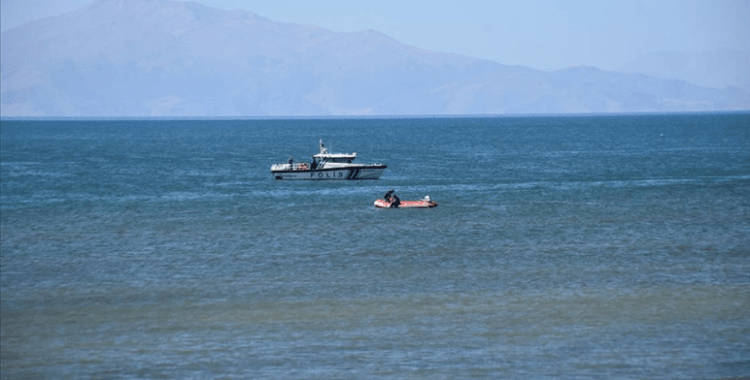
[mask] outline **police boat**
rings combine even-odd
[[[319,153],[314,155],[309,163],[294,163],[292,157],[284,164],[275,164],[271,166],[271,172],[275,179],[280,180],[353,180],[378,179],[387,167],[385,164],[359,164],[351,163],[356,159],[357,153],[330,153],[321,139],[319,142]]]

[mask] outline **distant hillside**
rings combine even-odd
[[[658,79],[639,74],[622,74],[584,67],[548,72],[455,55],[432,52],[406,45],[375,31],[336,33],[314,26],[276,22],[249,12],[218,10],[194,3],[138,0],[99,0],[77,11],[29,23],[2,33],[0,44],[1,84],[1,116],[200,116],[407,115],[694,111],[750,109],[750,94],[747,90],[702,88],[682,81]]]
[[[695,53],[690,53],[678,51],[664,51],[656,52],[639,57],[623,67],[618,71],[629,73],[639,73],[660,78],[683,80],[701,86],[717,88],[736,87],[750,91],[750,51],[744,51],[724,49],[714,51]]]

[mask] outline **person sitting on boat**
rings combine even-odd
[[[399,197],[395,194],[393,194],[393,200],[390,205],[391,208],[398,208],[401,202],[400,201]]]
[[[394,192],[394,190],[389,190],[384,196],[384,200],[388,203],[390,203],[391,199],[391,194],[395,193]]]

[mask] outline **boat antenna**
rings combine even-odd
[[[326,149],[324,144],[321,138],[319,141],[320,154],[324,154],[328,153],[327,149]]]

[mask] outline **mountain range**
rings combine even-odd
[[[641,74],[612,72],[584,66],[549,72],[457,55],[429,51],[406,45],[374,30],[351,33],[333,32],[317,26],[277,22],[246,11],[225,11],[190,2],[135,0],[98,0],[76,11],[31,22],[3,32],[0,38],[0,115],[4,117],[24,116],[109,117],[169,116],[181,117],[375,115],[429,115],[662,112],[750,110],[750,90],[741,87],[709,88],[674,79],[662,79]]]
[[[657,51],[638,57],[616,71],[627,73],[639,73],[660,78],[684,80],[699,86],[716,88],[737,87],[750,91],[750,51],[744,50],[719,49],[712,51],[695,52],[675,51]]]

